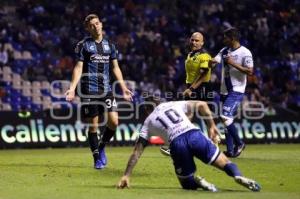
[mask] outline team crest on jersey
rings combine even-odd
[[[110,49],[109,45],[108,44],[104,44],[103,47],[104,51],[109,51]]]
[[[233,60],[237,60],[238,59],[238,55],[234,55],[230,57],[234,58],[233,59]]]

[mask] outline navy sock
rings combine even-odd
[[[238,168],[236,164],[229,162],[231,163],[227,163],[224,168],[224,170],[226,173],[228,175],[232,177],[238,176],[242,176],[242,175]]]
[[[231,125],[230,123],[230,125],[226,127],[228,132],[232,137],[234,141],[235,145],[236,145],[238,146],[243,144],[243,143],[239,136],[235,126],[233,122]]]
[[[183,189],[185,189],[194,190],[198,188],[198,184],[195,181],[194,176],[190,176],[186,178],[178,178],[181,185]]]
[[[234,151],[233,138],[229,133],[228,130],[225,134],[225,140],[227,148],[228,153],[229,152],[233,152]]]
[[[98,144],[98,140],[97,133],[89,132],[88,133],[88,139],[91,151],[93,155],[94,161],[96,161],[99,157]]]
[[[115,130],[113,130],[108,127],[106,127],[102,137],[100,141],[99,148],[99,150],[101,150],[105,147],[106,143],[108,143],[114,135],[115,134]]]

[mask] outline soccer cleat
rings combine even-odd
[[[242,152],[245,148],[246,147],[244,143],[242,144],[241,145],[236,147],[234,151],[235,151],[233,155],[233,157],[238,157]]]
[[[160,149],[161,153],[166,156],[170,156],[170,148],[167,146],[161,146]]]
[[[94,164],[94,168],[97,169],[103,169],[105,166],[100,159],[99,159],[95,161]]]
[[[104,148],[100,150],[99,148],[99,158],[102,163],[104,166],[107,165],[107,158],[105,152],[105,148]]]
[[[228,157],[235,157],[233,152],[229,151],[223,151],[224,154]]]
[[[195,177],[194,178],[196,182],[199,186],[201,188],[204,190],[212,192],[217,192],[218,190],[214,184],[208,182],[202,177],[197,176]]]
[[[238,176],[234,177],[235,181],[239,184],[245,187],[254,192],[259,192],[261,190],[261,186],[255,181],[251,179],[246,178],[246,177],[241,176]]]

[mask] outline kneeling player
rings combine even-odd
[[[149,132],[158,134],[160,136],[166,141],[170,142],[171,155],[175,169],[175,172],[183,189],[189,189],[194,190],[198,188],[202,188],[213,192],[217,191],[216,187],[212,184],[205,182],[201,178],[194,176],[196,170],[196,166],[193,157],[195,157],[207,164],[211,164],[224,171],[228,175],[234,178],[236,182],[253,191],[260,191],[260,187],[258,183],[243,176],[236,165],[228,160],[226,156],[206,137],[202,133],[200,129],[191,123],[185,113],[195,109],[200,112],[207,124],[210,137],[215,137],[218,133],[210,111],[206,103],[199,101],[180,101],[163,103],[159,105],[158,101],[152,98],[153,104],[149,106],[149,104],[145,106],[147,114],[151,114],[146,119],[144,123],[135,146],[135,148],[128,162],[127,167],[123,176],[118,183],[118,188],[122,188],[129,187],[129,179],[133,169],[148,142],[148,138],[152,137]],[[154,109],[153,103],[158,106]]]

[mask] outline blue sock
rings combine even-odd
[[[224,168],[224,170],[226,173],[228,175],[232,177],[238,176],[242,176],[242,175],[238,168],[236,164],[229,162],[231,163],[227,163]]]
[[[233,140],[232,136],[230,135],[228,131],[225,133],[225,140],[227,148],[228,153],[229,152],[233,152],[234,151]]]
[[[229,134],[230,134],[234,141],[236,146],[242,145],[243,143],[238,134],[235,126],[233,122],[231,125],[230,123],[230,125],[226,127]]]
[[[183,189],[185,189],[194,190],[198,188],[198,184],[195,182],[194,177],[195,176],[190,176],[186,178],[180,178],[178,177],[180,183]]]

